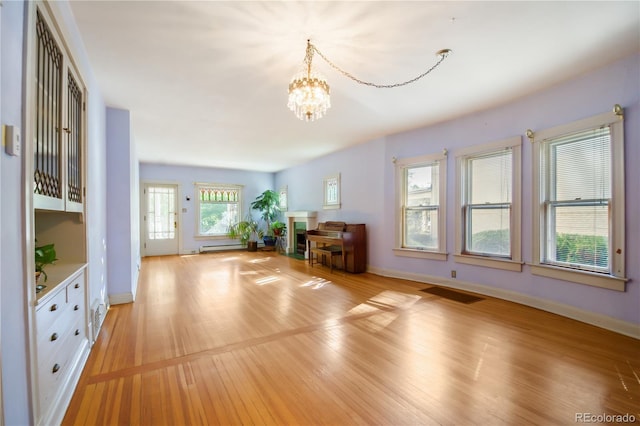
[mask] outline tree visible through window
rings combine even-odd
[[[219,236],[226,235],[231,224],[236,223],[240,220],[241,190],[241,186],[237,185],[198,184],[196,187],[198,198],[198,235],[203,236]]]

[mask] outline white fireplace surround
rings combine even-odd
[[[287,220],[287,253],[295,253],[296,249],[295,232],[295,224],[296,222],[305,224],[305,230],[317,229],[317,211],[288,211],[284,213]],[[305,249],[305,257],[308,257],[308,254]]]

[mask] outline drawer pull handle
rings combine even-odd
[[[50,309],[51,312],[52,310],[52,312],[57,310],[58,309],[58,305],[57,304],[53,304]]]
[[[53,367],[52,372],[53,373],[57,373],[60,369],[61,368],[59,364],[56,363]]]
[[[74,286],[75,290],[76,289],[80,288],[80,284],[78,283],[77,282]]]
[[[79,309],[79,305],[75,305],[74,307],[74,311],[80,310]]]
[[[76,329],[75,331],[75,335],[78,336],[80,333],[79,329]]]
[[[59,337],[57,333],[53,333],[51,336],[50,340],[53,341],[57,340],[58,338]]]

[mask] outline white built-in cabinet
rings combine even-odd
[[[28,298],[31,399],[34,423],[38,425],[59,424],[63,418],[87,359],[92,339],[87,276],[87,232],[85,218],[85,176],[86,122],[85,113],[86,89],[55,19],[55,2],[28,1],[27,50],[26,77],[24,81],[26,97],[26,118],[24,155],[26,230],[27,242],[26,247],[27,269],[25,273]],[[51,243],[55,244],[58,262],[45,268],[47,279],[36,283],[34,271],[34,247]]]
[[[49,293],[37,302],[35,316],[36,340],[38,364],[38,411],[45,417],[51,418],[57,407],[64,404],[66,389],[72,387],[80,371],[78,368],[89,345],[86,326],[85,279],[84,265],[78,265],[68,265],[55,271],[53,277],[56,281],[61,279]]]

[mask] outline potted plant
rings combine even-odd
[[[251,252],[257,251],[257,240],[263,236],[263,231],[259,227],[258,223],[249,214],[245,219],[237,223],[230,226],[228,232],[228,237],[235,239],[240,239],[242,246],[246,245]]]
[[[57,261],[55,248],[53,243],[41,246],[35,246],[35,266],[36,284],[41,274],[43,276],[46,283],[48,277],[44,269],[46,265],[52,264]]]
[[[286,224],[280,221],[276,220],[271,224],[271,228],[274,236],[278,237],[280,236],[284,236],[286,232]]]
[[[251,204],[251,208],[261,212],[261,219],[266,223],[266,236],[264,236],[264,243],[271,246],[275,245],[275,240],[273,230],[270,224],[276,220],[280,211],[279,206],[279,194],[273,190],[266,190],[256,198]]]

